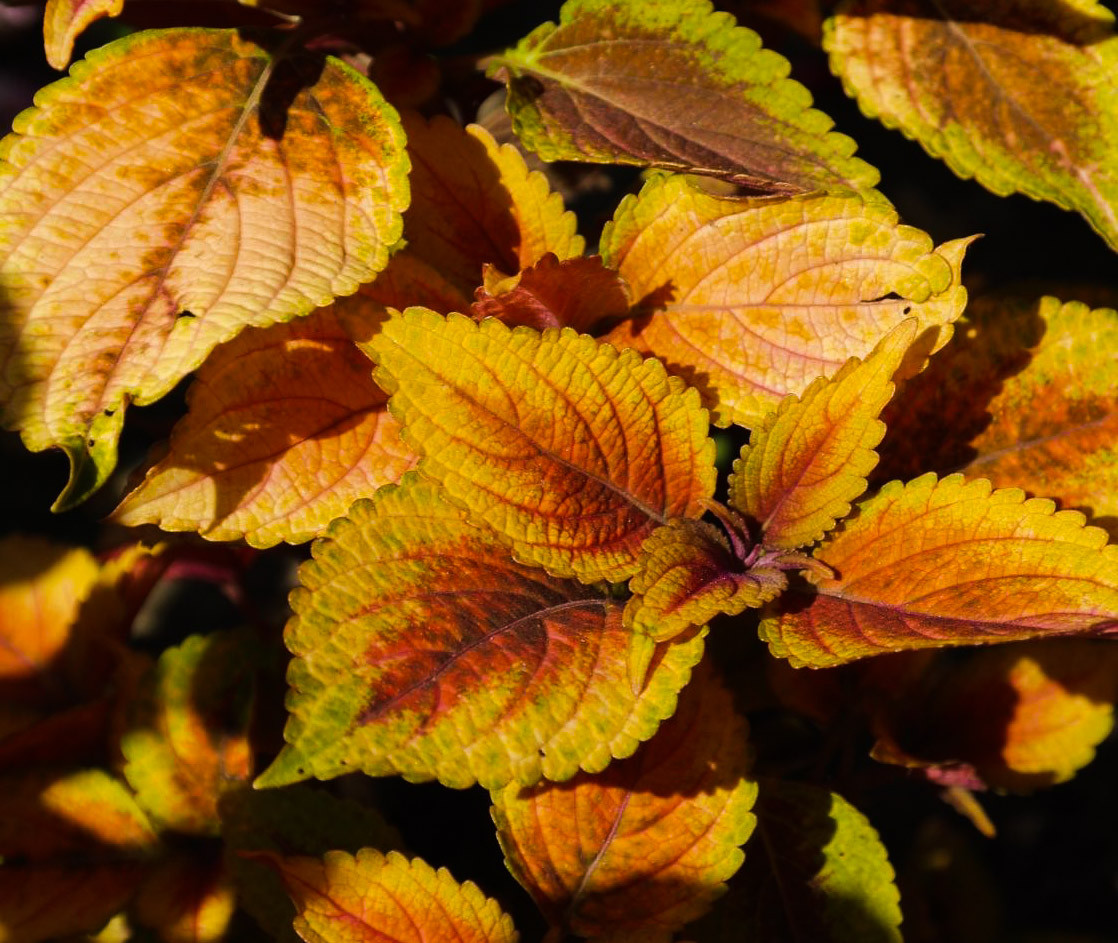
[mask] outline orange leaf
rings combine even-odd
[[[447,319],[422,309],[412,309],[389,321],[372,343],[379,359],[376,380],[393,394],[391,408],[404,425],[404,438],[424,456],[419,468],[442,483],[451,499],[468,507],[474,520],[492,526],[510,542],[517,558],[586,581],[626,579],[636,571],[639,545],[650,532],[673,516],[698,516],[714,489],[713,445],[698,394],[667,374],[659,362],[616,350],[569,329],[539,333],[523,327],[512,329],[491,318],[479,324],[456,314]]]
[[[793,549],[815,542],[850,512],[850,502],[866,491],[866,476],[878,462],[874,449],[885,433],[885,425],[876,418],[893,394],[892,377],[901,365],[916,335],[916,322],[907,319],[882,340],[863,363],[854,357],[830,379],[819,378],[799,397],[789,397],[755,429],[734,466],[729,482],[729,504],[760,526],[760,540],[769,547]]]
[[[231,30],[176,29],[133,34],[95,51],[65,78],[38,93],[36,107],[21,114],[0,146],[0,355],[5,426],[20,429],[28,449],[63,448],[71,460],[71,477],[55,509],[77,504],[102,484],[113,468],[126,405],[155,401],[201,364],[211,349],[244,329],[291,320],[354,290],[387,265],[389,248],[401,236],[401,211],[408,198],[403,134],[392,111],[369,81],[337,60],[280,59]],[[291,85],[290,106],[272,92]]]
[[[675,519],[652,533],[640,550],[640,571],[630,581],[629,588],[634,594],[625,607],[624,622],[638,636],[644,636],[655,642],[669,641],[695,625],[702,625],[718,614],[736,615],[748,607],[758,607],[780,593],[786,587],[786,576],[778,569],[767,567],[749,568],[731,552],[730,546],[718,529],[702,521]],[[655,647],[635,637],[630,649],[629,678],[635,690],[639,690]]]
[[[408,780],[436,779],[453,787],[466,787],[477,781],[488,787],[570,777],[580,769],[599,771],[615,757],[630,755],[674,709],[676,696],[702,652],[701,635],[662,651],[640,696],[632,695],[625,675],[629,632],[622,626],[621,607],[598,590],[515,563],[492,531],[471,526],[434,485],[409,472],[398,487],[381,488],[372,502],[360,501],[313,548],[314,559],[299,570],[302,587],[291,595],[294,616],[284,638],[295,657],[289,668],[287,747],[255,784],[269,788],[313,776],[327,779],[359,768],[370,775],[403,774]]]
[[[815,594],[787,593],[780,602],[788,608],[763,620],[761,632],[775,655],[788,658],[797,666],[824,667],[887,651],[1017,640],[1062,634],[1112,631],[1118,624],[1118,546],[1108,545],[1105,531],[1085,526],[1082,513],[1056,510],[1051,500],[1028,499],[1017,489],[993,490],[986,480],[965,481],[957,474],[939,481],[931,473],[905,485],[895,481],[858,506],[858,513],[816,551],[814,556],[834,570],[835,578],[815,577]]]
[[[1063,304],[1053,297],[1029,300],[996,297],[981,298],[971,305],[952,342],[933,359],[927,371],[911,381],[883,415],[888,429],[882,448],[884,475],[905,478],[928,469],[944,473],[956,470],[989,478],[997,485],[1060,497],[1062,506],[1081,509],[1118,533],[1118,358],[1104,354],[1118,349],[1118,313],[1111,309],[1092,310],[1077,301]]]
[[[511,284],[501,284],[501,291],[478,287],[470,313],[477,319],[495,317],[512,326],[522,325],[542,330],[547,328],[569,326],[582,333],[590,333],[596,324],[625,315],[629,306],[627,289],[616,272],[605,268],[598,257],[579,257],[560,262],[550,252],[538,262],[510,280]]]
[[[819,376],[832,376],[851,356],[866,357],[878,341],[906,318],[913,317],[932,342],[920,350],[921,358],[946,343],[967,299],[958,271],[969,240],[954,240],[935,249],[927,234],[899,223],[890,205],[853,197],[811,196],[775,202],[715,197],[689,184],[685,177],[657,177],[649,181],[638,196],[624,199],[603,234],[601,252],[606,265],[619,270],[637,301],[630,317],[605,337],[618,347],[633,347],[662,358],[670,369],[700,389],[716,423],[754,426],[789,393],[800,394]],[[904,372],[913,373],[922,365],[914,358]]]
[[[124,5],[124,0],[47,0],[43,26],[46,57],[49,64],[59,71],[65,69],[71,58],[75,39],[94,21],[103,17],[114,17],[120,14]]]
[[[518,938],[509,917],[502,913],[496,902],[485,897],[472,882],[457,883],[445,869],[434,870],[420,859],[408,859],[394,851],[386,855],[372,849],[364,849],[354,856],[341,852],[328,852],[323,859],[267,857],[281,876],[298,910],[294,928],[307,943],[378,943],[391,940],[401,943],[514,943]]]
[[[181,646],[166,650],[134,703],[130,723],[120,743],[126,761],[124,773],[141,804],[162,827],[187,834],[216,834],[221,825],[217,807],[222,793],[240,787],[252,774],[252,756],[247,734],[253,692],[251,659],[246,657],[245,641],[234,635],[191,636]]]
[[[173,430],[169,454],[149,470],[142,484],[125,497],[113,516],[128,527],[152,522],[167,530],[196,530],[209,539],[228,540],[244,537],[251,546],[268,547],[282,540],[297,544],[318,534],[357,499],[398,478],[416,459],[399,438],[397,423],[387,414],[386,397],[373,382],[368,358],[355,347],[339,321],[338,308],[359,315],[375,305],[360,293],[292,323],[245,331],[210,355],[190,390],[188,415]]]
[[[493,794],[493,815],[509,869],[532,896],[553,927],[584,936],[634,934],[631,939],[658,939],[705,913],[744,859],[739,847],[749,837],[755,821],[751,811],[757,788],[748,777],[747,724],[734,710],[730,695],[707,670],[681,696],[679,710],[638,754],[595,775],[582,774],[562,785],[543,784],[521,790],[515,783]]]
[[[903,751],[903,765],[922,766],[968,764],[986,784],[994,788],[1024,791],[1067,780],[1094,758],[1094,749],[1113,729],[1115,700],[1118,696],[1118,645],[1086,639],[1062,639],[1018,644],[972,654],[965,662],[938,666],[921,685],[910,686],[903,696],[882,704],[876,716],[880,736],[885,736],[892,751],[884,755],[875,747],[875,757],[887,759]]]

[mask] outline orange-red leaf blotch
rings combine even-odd
[[[713,445],[698,394],[667,373],[658,361],[615,349],[569,329],[541,333],[522,327],[512,329],[492,318],[479,324],[458,314],[445,318],[423,309],[412,309],[390,320],[372,343],[379,363],[375,377],[392,394],[391,409],[404,425],[404,438],[423,455],[419,469],[442,484],[451,499],[467,507],[473,521],[493,527],[511,546],[518,559],[588,581],[626,579],[636,571],[639,546],[653,529],[673,517],[699,517],[714,489]]]
[[[566,326],[583,333],[591,333],[596,325],[624,315],[630,306],[627,288],[617,273],[604,267],[599,257],[582,257],[561,261],[549,253],[533,266],[524,270],[499,292],[483,287],[477,289],[470,314],[479,320],[485,317],[495,317],[512,326],[523,325],[540,330]]]
[[[1085,525],[1082,513],[1056,510],[1051,500],[1027,499],[1019,489],[992,490],[989,481],[927,475],[905,485],[895,481],[858,506],[858,513],[816,550],[815,557],[834,570],[834,578],[816,577],[814,594],[786,594],[789,605],[762,621],[762,634],[775,654],[800,665],[822,667],[888,651],[1017,640],[1064,634],[1112,631],[1118,624],[1118,546],[1108,544],[1106,531]]]
[[[150,469],[142,483],[124,498],[113,518],[129,527],[152,522],[169,531],[193,530],[212,540],[245,539],[251,546],[268,547],[282,540],[297,544],[319,534],[357,499],[400,477],[417,458],[399,438],[397,422],[388,415],[385,395],[372,380],[370,362],[351,340],[340,319],[366,319],[376,304],[360,293],[291,323],[245,331],[210,354],[189,391],[189,411],[172,433],[169,453]]]
[[[792,550],[814,542],[850,512],[850,503],[866,491],[866,477],[879,460],[874,449],[886,431],[878,416],[894,392],[893,376],[901,366],[916,335],[917,322],[908,319],[892,331],[863,362],[853,358],[830,379],[818,379],[799,397],[790,397],[755,429],[734,466],[729,482],[729,504],[760,526],[760,540],[767,546]]]
[[[44,46],[47,60],[55,69],[64,70],[71,58],[75,39],[94,21],[103,17],[116,17],[123,11],[124,0],[48,0],[43,20]]]
[[[744,858],[739,847],[749,837],[755,821],[751,811],[757,788],[748,777],[747,724],[734,710],[730,695],[707,670],[681,696],[679,710],[638,754],[595,775],[580,775],[568,783],[519,789],[515,784],[493,794],[493,815],[507,863],[553,926],[584,936],[634,934],[626,939],[658,939],[705,913]]]
[[[801,394],[817,377],[834,375],[851,356],[866,357],[882,337],[907,318],[915,318],[930,342],[920,348],[921,359],[946,343],[967,299],[959,271],[969,238],[935,246],[925,232],[900,224],[891,205],[858,197],[808,196],[773,203],[713,196],[689,184],[685,177],[652,178],[638,195],[623,200],[602,235],[601,252],[606,265],[619,270],[636,302],[631,315],[606,336],[611,344],[643,350],[663,359],[669,369],[700,389],[716,424],[754,427],[788,394]],[[915,361],[908,366],[913,373],[922,365]]]
[[[510,919],[470,881],[459,885],[445,869],[434,870],[420,859],[408,859],[394,851],[385,855],[373,849],[363,849],[355,856],[340,852],[328,852],[323,859],[285,858],[265,853],[266,860],[279,872],[298,911],[294,929],[308,943],[514,943],[519,939]]]

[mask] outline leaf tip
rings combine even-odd
[[[640,631],[634,631],[630,637],[628,656],[628,674],[631,690],[634,697],[638,697],[642,691],[656,648],[656,643],[652,637]]]
[[[258,790],[277,788],[297,783],[311,778],[312,774],[306,757],[300,752],[295,750],[290,746],[285,746],[270,766],[253,781],[253,788]]]

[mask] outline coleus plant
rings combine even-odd
[[[742,665],[705,653],[712,619],[723,634],[758,628],[769,652],[746,655],[772,700],[823,725],[852,709],[869,722],[875,759],[917,772],[985,827],[973,790],[1032,788],[1072,777],[1110,730],[1118,677],[1118,552],[1101,525],[1115,514],[1118,312],[1052,298],[989,296],[968,306],[960,272],[969,237],[940,244],[900,221],[869,167],[757,35],[700,0],[576,0],[486,66],[504,85],[516,140],[543,159],[646,167],[640,191],[623,198],[589,256],[575,216],[517,148],[435,111],[430,91],[487,4],[276,2],[214,5],[253,29],[165,28],[134,33],[93,52],[40,94],[0,146],[0,351],[5,421],[31,450],[64,449],[72,472],[55,510],[76,506],[112,479],[126,407],[154,402],[195,371],[186,414],[112,517],[262,549],[317,538],[290,600],[287,717],[281,744],[264,696],[278,645],[261,629],[192,636],[151,662],[127,643],[136,612],[156,581],[197,564],[197,545],[132,546],[111,560],[18,538],[0,547],[11,586],[1,598],[0,939],[32,942],[103,930],[100,939],[217,940],[236,932],[239,907],[275,938],[511,941],[517,934],[494,900],[413,855],[375,811],[298,781],[359,773],[489,789],[500,848],[558,942],[569,934],[608,941],[900,940],[901,913],[892,868],[874,828],[824,777],[780,774],[752,754]],[[1118,244],[1114,17],[1100,4],[851,2],[825,21],[832,66],[864,108],[997,193],[1016,191],[1078,210],[1112,247]],[[48,58],[61,68],[88,23],[127,11],[122,1],[48,2],[44,23]],[[720,490],[712,428],[750,432]],[[1018,78],[1023,67],[1066,89],[1058,110]],[[936,650],[996,642],[959,663]],[[214,579],[236,585],[237,566],[209,563]],[[810,32],[811,3],[782,11]],[[960,97],[957,85],[977,80],[990,94]]]

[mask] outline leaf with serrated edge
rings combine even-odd
[[[833,375],[851,356],[866,357],[881,338],[907,318],[916,318],[920,333],[931,332],[920,359],[946,343],[967,299],[958,271],[969,240],[954,240],[936,248],[922,231],[898,224],[896,214],[889,205],[850,197],[811,196],[776,202],[719,198],[697,189],[681,177],[660,177],[646,183],[640,194],[623,200],[603,233],[601,249],[605,265],[618,269],[637,301],[630,317],[604,338],[619,348],[632,347],[662,358],[670,370],[699,388],[716,424],[756,425],[788,394],[801,394],[816,377]],[[904,374],[917,371],[922,364],[914,357]]]
[[[474,521],[488,525],[509,542],[517,558],[584,581],[624,580],[636,572],[639,547],[649,532],[672,517],[699,517],[715,487],[714,447],[698,394],[667,373],[660,362],[614,348],[568,329],[541,333],[522,327],[511,329],[493,318],[478,324],[458,314],[444,318],[424,309],[412,309],[390,320],[372,343],[379,363],[375,377],[392,395],[389,408],[404,426],[404,439],[423,455],[419,469],[442,484],[452,500],[468,508]]]
[[[1056,510],[1052,501],[1028,498],[1017,488],[993,491],[988,481],[955,475],[939,480],[931,473],[904,485],[894,481],[857,506],[857,513],[815,551],[815,557],[834,570],[835,578],[815,578],[814,594],[786,592],[777,611],[762,620],[761,633],[775,656],[788,658],[795,666],[825,667],[884,652],[954,645],[1015,641],[1062,634],[1102,632],[1118,626],[1118,545],[1108,545],[1105,531],[1085,526],[1082,513]]]
[[[152,522],[169,531],[191,530],[216,541],[243,538],[254,547],[269,547],[282,540],[297,544],[320,534],[356,500],[397,479],[416,462],[415,454],[399,439],[398,424],[387,414],[386,397],[373,381],[368,358],[352,343],[335,310],[347,309],[352,318],[377,305],[360,293],[291,323],[247,330],[210,354],[189,391],[189,413],[173,430],[169,453],[148,471],[143,482],[126,496],[112,517],[128,527]]]
[[[763,779],[755,808],[757,827],[742,869],[729,881],[729,890],[707,918],[686,929],[684,937],[695,943],[736,943],[744,939],[762,941],[792,940],[819,943],[900,943],[901,911],[894,873],[879,835],[862,813],[836,794],[809,784]]]
[[[1080,212],[1109,244],[1118,250],[1118,49],[1113,13],[1099,3],[998,3],[969,0],[853,0],[826,24],[824,41],[834,70],[866,114],[918,141],[931,154],[942,159],[961,177],[973,178],[996,194],[1020,193]]]
[[[385,855],[373,849],[363,849],[354,856],[339,851],[328,852],[322,860],[262,855],[279,872],[298,911],[294,928],[307,943],[348,943],[352,941],[397,940],[417,943],[454,939],[456,943],[516,943],[518,936],[509,917],[470,881],[460,884],[444,869],[434,870],[419,858],[409,860],[395,851]]]
[[[632,695],[626,676],[627,631],[622,624],[620,606],[595,589],[514,562],[492,531],[470,525],[464,513],[448,503],[435,485],[408,473],[399,487],[383,487],[372,501],[359,502],[312,548],[314,559],[302,567],[284,640],[295,657],[289,668],[287,745],[256,786],[277,786],[313,776],[324,779],[359,769],[371,775],[400,774],[413,781],[436,778],[448,786],[531,784],[543,777],[566,780],[580,769],[598,771],[615,758],[629,755],[674,711],[676,696],[702,652],[701,636],[666,650],[639,696]]]
[[[158,842],[151,825],[125,785],[102,770],[71,771],[39,770],[0,778],[0,939],[30,943],[95,930],[128,902],[150,864],[145,860],[157,850]]]
[[[469,313],[476,319],[495,317],[511,325],[523,325],[541,330],[551,327],[571,327],[581,333],[590,333],[599,322],[623,316],[629,309],[630,301],[626,287],[616,272],[603,266],[599,257],[581,257],[560,261],[552,254],[547,254],[537,263],[497,286],[477,288]]]
[[[93,22],[103,17],[116,17],[123,11],[124,0],[48,0],[43,20],[44,46],[47,60],[52,67],[59,70],[65,69],[71,58],[75,39]]]
[[[1000,487],[1019,487],[1031,493],[1059,496],[1062,506],[1083,510],[1093,517],[1110,519],[1112,537],[1118,518],[1118,359],[1109,353],[1118,350],[1118,312],[1112,309],[1091,309],[1078,302],[1061,303],[1057,298],[1020,299],[991,296],[973,301],[950,344],[933,359],[927,371],[911,381],[883,415],[888,429],[881,450],[886,477],[905,477],[927,470],[987,477]]]
[[[735,712],[731,697],[709,669],[704,669],[681,697],[679,710],[638,754],[594,776],[582,774],[569,783],[521,789],[514,784],[493,794],[493,815],[507,863],[514,876],[529,891],[551,925],[577,935],[614,938],[612,934],[667,934],[705,913],[744,859],[740,847],[749,837],[755,821],[750,811],[756,796],[756,784],[748,778],[747,723]]]
[[[76,505],[102,484],[113,468],[126,405],[152,403],[202,363],[209,350],[247,328],[286,321],[354,291],[383,267],[402,230],[401,211],[408,203],[407,159],[396,115],[367,80],[337,59],[328,58],[283,114],[264,88],[272,76],[302,68],[300,59],[283,63],[231,30],[176,29],[138,33],[103,47],[72,67],[70,76],[38,92],[37,106],[16,117],[13,133],[0,142],[0,355],[4,426],[20,430],[28,449],[63,448],[71,460],[70,480],[55,509]]]
[[[883,758],[910,766],[967,763],[989,787],[1024,792],[1067,780],[1094,758],[1095,748],[1113,730],[1115,701],[1118,696],[1118,647],[1106,640],[1062,639],[1016,644],[972,653],[966,660],[932,674],[936,681],[924,687],[910,687],[901,698],[878,700],[874,726],[888,737],[890,749]]]
[[[730,552],[729,544],[717,528],[702,521],[675,519],[652,533],[641,548],[640,570],[630,581],[629,587],[633,595],[625,607],[624,622],[635,633],[659,642],[672,640],[692,626],[704,624],[718,614],[736,615],[748,607],[758,607],[780,593],[786,587],[786,578],[780,570],[768,567],[748,569]],[[638,691],[648,667],[646,661],[655,649],[636,640],[630,652],[629,674],[631,682]]]
[[[854,357],[830,379],[819,378],[799,397],[789,397],[757,427],[735,463],[729,481],[729,504],[760,526],[760,539],[766,546],[793,549],[815,542],[850,512],[850,503],[866,491],[866,477],[879,460],[874,448],[882,439],[886,426],[877,418],[894,392],[893,378],[916,336],[916,321],[904,321],[879,343],[863,363]]]
[[[134,704],[129,724],[122,737],[121,750],[126,761],[123,771],[144,809],[165,828],[189,834],[216,834],[220,829],[218,802],[223,792],[238,788],[252,776],[252,755],[247,733],[252,695],[251,659],[245,657],[245,641],[237,636],[219,633],[190,637],[182,645],[165,651]]]
[[[877,184],[878,171],[853,155],[856,146],[850,138],[831,131],[832,119],[814,108],[808,90],[787,76],[791,67],[783,57],[762,47],[758,36],[702,0],[655,0],[623,5],[611,0],[568,0],[560,12],[560,24],[546,23],[492,62],[508,85],[507,107],[520,140],[546,160],[573,160],[633,164],[716,175],[764,192],[793,192],[820,189],[867,189]]]

